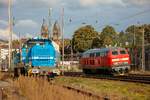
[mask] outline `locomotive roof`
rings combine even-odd
[[[111,49],[117,49],[119,47],[112,47],[110,48],[101,48],[91,49],[84,52],[83,54],[96,52],[105,52],[110,50]]]
[[[51,40],[49,39],[30,39],[25,43],[29,43],[42,42],[51,42]]]
[[[49,39],[31,39],[27,40],[24,44],[24,45],[28,45],[28,47],[30,47],[36,44],[37,43],[43,43],[47,42],[51,43],[52,41]]]

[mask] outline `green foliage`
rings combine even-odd
[[[75,31],[74,35],[73,36],[72,43],[74,52],[83,52],[91,48],[92,48],[92,42],[94,38],[98,35],[98,31],[97,33],[94,28],[90,25],[85,25],[87,26],[82,27]]]
[[[67,54],[71,54],[71,40],[69,39],[65,39],[64,44],[64,53]]]
[[[17,49],[17,47],[18,49],[20,44],[19,40],[13,40],[12,43],[12,47]]]
[[[125,32],[123,31],[121,31],[118,35],[118,40],[117,38],[118,42],[118,46],[125,47],[126,47],[126,41],[127,43],[126,39],[127,41],[127,36]]]
[[[70,54],[71,50],[70,48],[71,46],[71,39],[64,39],[64,54]],[[63,45],[61,41],[60,50],[62,54],[62,47]],[[69,48],[68,49],[68,47],[69,47]]]
[[[98,48],[102,47],[103,42],[100,37],[100,35],[99,35],[93,39],[92,44],[92,48]]]
[[[112,26],[106,26],[102,31],[100,36],[103,42],[103,46],[105,47],[105,45],[110,45],[114,46],[117,42],[117,34],[115,30]]]
[[[126,37],[125,41],[129,42],[128,48],[129,47],[130,48],[137,47],[141,47],[142,43],[142,28],[144,27],[132,25],[130,26],[125,30],[126,34]]]
[[[100,35],[97,34],[99,33],[95,31],[93,27],[89,25],[82,27],[75,31],[72,39],[72,43],[74,52],[83,52],[89,49],[94,48],[99,48],[104,47],[109,45],[114,46],[117,44],[117,46],[132,48],[141,48],[142,42],[142,32],[144,27],[145,35],[145,44],[148,45],[150,44],[150,24],[146,24],[141,26],[137,25],[132,25],[128,27],[127,28],[125,31],[122,31],[119,33],[118,34],[112,26],[107,26],[104,28],[103,29]]]
[[[144,25],[145,31],[145,42],[146,44],[150,44],[150,24],[148,25]]]

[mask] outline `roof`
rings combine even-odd
[[[0,48],[8,48],[8,45],[0,45]]]
[[[91,49],[84,52],[83,54],[96,52],[105,52],[110,50],[111,49],[116,49],[120,47],[111,47],[109,48],[101,48]]]

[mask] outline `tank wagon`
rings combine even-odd
[[[37,74],[46,75],[53,72],[53,71],[56,67],[56,51],[53,45],[51,40],[47,39],[30,39],[24,43],[21,49],[20,53],[21,57],[20,62],[21,62],[24,69],[27,73],[31,75],[32,74]],[[20,67],[15,68],[17,69]]]
[[[80,62],[80,68],[84,70],[82,71],[85,73],[101,73],[106,74],[110,73],[115,74],[115,73],[119,74],[128,73],[128,72],[130,69],[130,60],[129,55],[126,49],[124,48],[114,47],[110,47],[112,48],[105,48],[91,49],[83,53],[81,58],[80,59],[79,64]]]

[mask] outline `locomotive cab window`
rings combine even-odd
[[[127,54],[125,50],[120,50],[120,54]]]
[[[88,52],[87,54],[83,54],[82,57],[85,58],[89,57],[89,56]]]
[[[105,56],[105,53],[103,52],[102,51],[100,55],[102,56]]]
[[[104,51],[104,56],[107,56],[108,52],[107,50],[105,53]]]
[[[94,57],[95,54],[94,53],[90,53],[90,57]]]
[[[118,51],[117,50],[113,50],[112,53],[112,55],[118,55]]]
[[[96,52],[96,57],[99,57],[100,56],[100,52]]]

